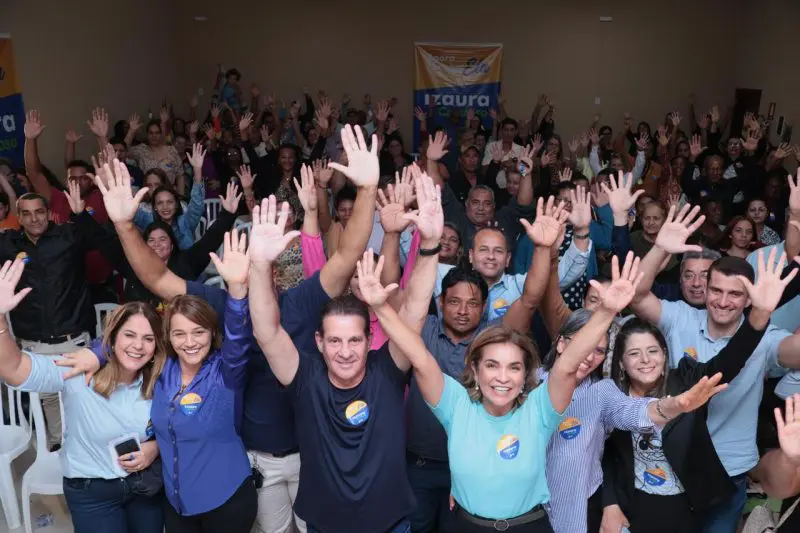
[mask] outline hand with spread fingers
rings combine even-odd
[[[569,216],[569,212],[564,209],[564,205],[561,201],[555,206],[555,198],[550,195],[545,206],[544,199],[540,197],[537,202],[536,217],[533,225],[523,218],[519,220],[532,242],[538,247],[551,247],[557,240]]]
[[[677,214],[674,206],[670,208],[664,223],[661,228],[656,239],[655,245],[672,254],[684,253],[690,251],[702,252],[702,247],[698,245],[687,245],[685,241],[705,222],[705,215],[699,215],[701,207],[685,204]]]
[[[399,286],[396,282],[384,287],[380,281],[380,276],[383,268],[384,260],[383,256],[375,263],[373,250],[371,248],[364,252],[362,259],[357,264],[358,284],[364,303],[373,308],[378,308],[385,304],[390,296]]]
[[[260,206],[256,205],[253,209],[252,215],[253,223],[250,233],[250,246],[248,251],[251,263],[274,263],[277,258],[300,233],[296,230],[285,232],[286,223],[289,216],[289,202],[283,202],[279,213],[275,196],[271,194],[269,198],[263,199]]]
[[[0,313],[4,314],[9,312],[16,308],[20,301],[31,292],[32,288],[24,288],[15,294],[16,287],[20,280],[25,267],[23,260],[18,258],[13,261],[5,261],[0,270]]]
[[[344,151],[347,157],[347,166],[337,163],[330,163],[329,166],[345,175],[358,187],[366,187],[377,186],[380,174],[378,155],[378,137],[373,134],[371,147],[368,148],[361,128],[356,126],[355,131],[351,125],[347,124],[340,134]]]
[[[134,218],[140,202],[148,192],[148,187],[142,187],[134,197],[131,187],[131,178],[126,165],[115,158],[111,163],[107,163],[98,170],[98,174],[95,178],[95,182],[102,195],[109,219],[115,224],[131,222]]]

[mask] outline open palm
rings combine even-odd
[[[109,219],[114,223],[128,222],[133,220],[141,200],[148,191],[146,187],[141,188],[134,197],[132,193],[131,184],[131,178],[126,165],[115,159],[110,163],[106,163],[98,170],[98,174],[95,178],[96,185],[101,192]]]
[[[726,389],[728,384],[720,384],[722,377],[722,373],[718,373],[711,377],[705,376],[690,389],[677,396],[676,400],[681,411],[687,413],[695,410],[704,405],[716,394]]]
[[[572,204],[572,210],[569,215],[569,222],[576,228],[585,228],[589,226],[591,222],[591,208],[589,192],[582,186],[578,186],[576,190],[570,192],[570,196]]]
[[[418,211],[404,215],[406,219],[414,222],[423,240],[439,242],[443,232],[444,222],[444,217],[441,202],[441,190],[439,186],[434,184],[433,179],[425,173],[421,173],[414,178],[414,183],[417,201],[419,207]]]
[[[342,145],[348,161],[347,166],[337,163],[329,163],[330,167],[341,172],[351,180],[358,187],[374,186],[378,184],[380,172],[377,153],[378,149],[378,138],[373,134],[371,148],[368,148],[360,127],[356,128],[354,133],[352,126],[347,124],[341,133]]]
[[[0,269],[0,313],[7,313],[16,308],[19,303],[32,289],[30,288],[25,288],[15,294],[15,289],[22,275],[25,265],[21,259],[16,259],[12,262],[7,260]]]
[[[551,247],[558,238],[561,232],[563,225],[570,214],[563,209],[563,203],[554,208],[555,199],[551,195],[547,201],[547,206],[543,207],[544,200],[540,197],[537,203],[537,213],[536,218],[533,224],[524,219],[519,220],[525,229],[528,236],[536,246]]]
[[[781,273],[787,256],[784,251],[776,263],[775,258],[777,249],[773,247],[766,262],[764,260],[763,250],[758,251],[758,273],[755,285],[743,276],[736,276],[744,284],[752,303],[753,308],[771,312],[775,310],[787,285],[799,273],[796,268],[781,280]]]
[[[644,274],[639,272],[639,257],[634,257],[633,252],[629,252],[626,258],[622,271],[620,271],[619,260],[615,254],[612,258],[612,282],[607,288],[595,280],[591,280],[590,284],[599,292],[603,307],[608,310],[616,314],[620,312],[629,305],[635,295],[636,289]]]
[[[376,264],[374,260],[374,253],[372,249],[368,249],[364,254],[361,261],[357,262],[357,269],[359,288],[364,302],[371,307],[378,307],[384,304],[387,300],[389,296],[398,286],[395,282],[386,287],[381,284],[380,277],[383,268],[384,260],[382,255]]]
[[[400,233],[409,225],[410,221],[404,217],[405,213],[405,207],[398,197],[396,188],[389,183],[386,193],[381,190],[378,191],[378,198],[377,200],[381,225],[386,233]]]
[[[633,178],[631,173],[625,174],[620,170],[618,174],[618,179],[615,179],[613,175],[609,175],[609,184],[601,183],[601,188],[608,196],[609,204],[614,213],[627,213],[635,203],[639,196],[644,193],[643,189],[632,193],[631,188],[633,184]]]
[[[676,215],[674,206],[670,208],[668,215],[657,236],[655,244],[667,252],[675,254],[690,251],[701,251],[702,247],[695,245],[687,245],[685,241],[701,226],[705,219],[704,215],[698,216],[700,209],[699,205],[693,208],[687,203]]]
[[[781,449],[792,462],[796,465],[800,465],[800,395],[796,394],[786,398],[785,411],[785,417],[781,412],[780,408],[775,408],[775,415],[779,440]]]
[[[262,200],[262,205],[253,207],[253,225],[250,232],[250,262],[255,263],[273,263],[293,239],[299,236],[300,231],[292,231],[284,233],[285,224],[289,214],[288,202],[283,202],[279,216],[275,197],[272,195],[267,199]]]
[[[240,234],[233,228],[230,232],[226,232],[224,236],[223,256],[220,260],[216,253],[210,253],[210,256],[215,266],[217,271],[228,285],[232,285],[237,284],[242,285],[247,283],[249,272],[250,259],[247,250],[247,240],[245,232]]]

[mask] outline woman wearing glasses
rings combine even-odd
[[[731,494],[734,487],[714,448],[706,423],[707,409],[703,408],[670,421],[659,434],[617,430],[609,437],[603,462],[605,474],[603,485],[603,531],[619,531],[624,525],[633,532],[668,533],[696,531],[695,513],[711,506]],[[780,262],[776,263],[774,249],[765,267],[763,253],[759,254],[759,279],[755,286],[745,283],[752,305],[751,312],[725,347],[708,363],[699,363],[689,357],[684,357],[676,369],[669,370],[668,350],[664,337],[656,327],[638,319],[631,320],[623,326],[618,334],[612,360],[612,378],[620,389],[632,398],[665,398],[669,394],[677,394],[693,386],[702,378],[721,372],[728,383],[736,377],[758,345],[764,335],[772,312],[778,303],[785,287],[797,271],[780,280]]]

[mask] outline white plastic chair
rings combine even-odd
[[[203,283],[208,286],[216,286],[224,290],[226,289],[225,284],[223,278],[219,275],[209,278]]]
[[[213,198],[211,199],[207,199],[204,201],[205,205],[205,217],[207,221],[207,227],[215,222],[221,208],[221,200],[218,198]]]
[[[63,475],[58,451],[52,453],[48,449],[45,422],[39,394],[30,392],[30,409],[33,420],[36,438],[36,446],[37,452],[35,460],[25,473],[22,480],[22,507],[24,524],[26,533],[33,533],[32,528],[30,504],[30,494],[51,495],[63,495]],[[61,413],[61,420],[64,421],[63,402],[60,393],[59,398]]]
[[[115,303],[99,303],[94,305],[96,320],[96,338],[102,338],[105,324],[104,323],[107,314],[115,310],[119,305]]]
[[[9,424],[5,424],[0,419],[0,473],[0,499],[9,530],[21,527],[19,503],[11,468],[12,462],[29,448],[31,440],[31,427],[23,411],[21,392],[7,387]],[[0,412],[2,409],[2,393],[0,393]]]

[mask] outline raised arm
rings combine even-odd
[[[449,141],[447,134],[442,131],[438,131],[434,136],[429,136],[429,141],[426,153],[428,164],[426,170],[429,176],[433,179],[435,184],[444,187],[444,181],[439,172],[438,163],[449,151],[447,148]]]
[[[317,159],[312,162],[313,173],[316,184],[316,188],[318,211],[318,222],[322,235],[327,234],[333,223],[329,200],[329,193],[328,188],[334,173],[333,169],[329,168],[327,159]]]
[[[772,450],[763,456],[751,474],[762,486],[767,494],[773,497],[783,499],[794,497],[800,494],[800,395],[796,394],[786,398],[784,415],[779,407],[774,410],[780,445],[780,449]]]
[[[20,259],[16,259],[12,262],[7,260],[0,269],[0,380],[13,387],[18,386],[27,380],[31,372],[32,364],[30,358],[23,356],[9,330],[10,326],[6,318],[8,312],[12,311],[19,303],[32,289],[25,288],[15,294],[14,292],[24,270],[24,262]]]
[[[700,207],[686,204],[676,215],[676,207],[672,206],[667,215],[666,219],[659,232],[654,245],[641,262],[643,280],[638,289],[631,305],[635,313],[643,319],[653,324],[658,324],[661,314],[661,302],[651,291],[656,275],[661,270],[661,264],[667,260],[670,254],[683,253],[689,251],[701,251],[701,247],[696,245],[687,245],[685,240],[701,226],[705,219],[704,215],[699,215]]]
[[[380,282],[380,272],[383,262],[382,257],[375,266],[373,254],[369,250],[358,263],[359,285],[363,298],[378,318],[382,328],[392,345],[390,352],[395,363],[402,371],[412,366],[423,397],[430,405],[438,405],[444,386],[444,380],[442,372],[436,361],[427,349],[419,333],[414,331],[387,302],[389,293],[398,288],[396,283],[384,288]]]
[[[577,332],[553,365],[548,380],[548,391],[554,408],[559,412],[563,412],[568,406],[576,386],[596,368],[603,356],[596,353],[597,346],[603,337],[607,335],[608,329],[615,316],[630,303],[643,276],[639,271],[639,258],[634,259],[633,254],[629,253],[621,272],[617,256],[612,256],[612,283],[606,288],[599,282],[591,279],[590,284],[598,291],[603,303],[592,315],[587,324]]]
[[[379,175],[378,146],[377,137],[373,135],[370,149],[368,149],[361,128],[357,128],[354,134],[352,126],[348,125],[342,130],[342,143],[347,156],[348,166],[330,162],[330,167],[343,173],[357,186],[357,193],[352,215],[340,239],[336,253],[330,258],[320,272],[320,283],[327,294],[332,297],[341,295],[348,285],[356,264],[367,245],[372,229]]]
[[[401,274],[400,247],[401,233],[410,225],[410,220],[404,216],[407,204],[406,197],[413,197],[413,191],[410,187],[411,171],[411,166],[405,166],[403,170],[402,180],[397,171],[395,184],[388,184],[385,194],[382,190],[378,190],[378,208],[381,225],[384,231],[384,236],[381,247],[381,254],[384,258],[383,268],[381,274],[381,283],[385,286],[399,282]],[[390,303],[395,309],[399,309],[404,293],[398,291],[389,295]]]
[[[24,127],[24,134],[26,139],[24,153],[25,168],[34,191],[50,202],[52,189],[47,179],[44,174],[38,151],[38,138],[46,126],[41,124],[39,112],[35,110],[30,110],[27,115]]]
[[[135,113],[129,117],[128,121],[129,127],[128,131],[125,136],[125,142],[127,147],[132,147],[138,130],[142,125],[138,114]]]
[[[788,257],[792,258],[800,254],[800,167],[798,167],[796,178],[794,178],[789,174],[788,181],[790,191],[789,198],[789,208],[790,214],[788,223],[785,232],[785,250]],[[800,154],[796,155],[800,160]]]
[[[288,385],[294,380],[299,366],[299,354],[290,337],[280,323],[280,311],[272,273],[275,260],[286,248],[291,241],[299,235],[299,231],[283,232],[288,215],[289,204],[284,201],[279,215],[275,197],[271,196],[253,209],[253,225],[250,232],[250,268],[249,285],[251,297],[250,308],[254,336],[264,354],[271,369],[281,384]]]
[[[78,141],[84,137],[78,134],[72,130],[68,130],[65,135],[64,167],[67,168],[70,162],[75,159],[75,148]]]
[[[168,300],[177,295],[186,294],[186,282],[169,270],[167,266],[144,241],[133,221],[140,202],[147,191],[146,187],[141,188],[134,197],[131,188],[131,179],[126,165],[114,159],[111,164],[106,163],[98,171],[95,182],[102,194],[107,213],[115,228],[129,263],[135,274],[148,290],[162,299]]]
[[[563,207],[562,203],[555,207],[555,198],[550,195],[545,208],[543,198],[539,198],[537,204],[537,213],[535,221],[532,225],[526,219],[519,219],[535,247],[533,256],[525,281],[522,295],[513,303],[508,311],[503,317],[503,323],[526,335],[529,333],[534,312],[538,309],[542,301],[550,276],[550,258],[552,249],[560,234],[569,214]]]

